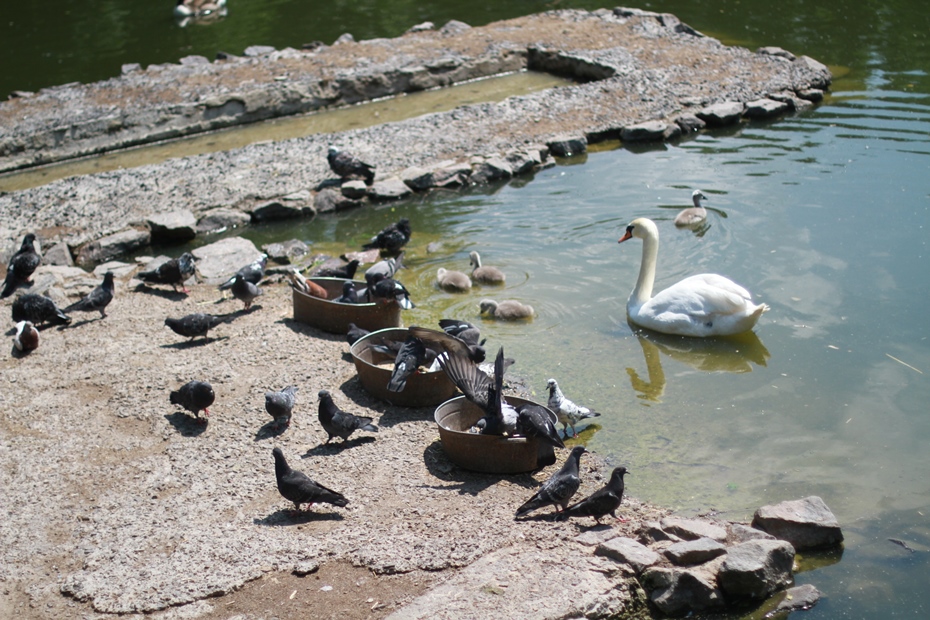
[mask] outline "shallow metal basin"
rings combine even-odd
[[[349,323],[354,323],[359,327],[372,331],[390,327],[401,327],[401,308],[396,302],[351,304],[339,303],[332,300],[341,296],[345,279],[320,277],[308,279],[326,289],[329,299],[323,299],[306,294],[293,288],[293,307],[294,319],[330,333],[345,334],[348,330]],[[357,291],[366,289],[365,281],[353,281]]]

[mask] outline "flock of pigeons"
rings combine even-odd
[[[396,359],[388,389],[401,392],[411,374],[425,368],[442,369],[467,398],[485,412],[472,431],[483,434],[534,437],[557,448],[566,448],[554,423],[560,422],[566,438],[569,426],[576,437],[576,423],[601,414],[567,400],[554,378],[548,381],[548,409],[534,403],[511,406],[502,393],[504,371],[511,364],[500,347],[490,373],[482,364],[487,356],[478,328],[466,321],[443,319],[440,323],[441,331],[412,326],[406,342],[384,344]],[[393,277],[402,266],[403,249],[412,235],[410,222],[404,218],[381,231],[363,246],[388,256],[365,271],[365,287],[353,280],[359,261],[313,274],[347,279],[342,295],[333,301],[344,303],[397,303],[403,308],[413,308],[408,290]],[[562,467],[515,513],[518,518],[551,504],[561,518],[591,516],[597,520],[618,510],[623,495],[625,467],[616,467],[606,485],[584,500],[569,504],[580,487],[579,463],[585,447],[574,447]],[[107,271],[102,282],[85,297],[61,310],[46,296],[30,293],[19,296],[12,305],[12,318],[17,324],[14,345],[24,353],[38,347],[40,326],[69,325],[71,312],[99,312],[103,319],[114,294],[114,275]],[[302,504],[327,503],[344,507],[349,500],[289,466],[280,448],[273,448],[278,491],[299,510]],[[374,419],[340,410],[327,390],[318,392],[318,420],[328,436],[326,443],[339,436],[345,442],[355,431],[378,432]],[[0,297],[9,297],[18,287],[32,285],[31,276],[42,260],[34,246],[35,234],[26,234],[19,249],[10,261]],[[243,312],[249,311],[254,300],[264,293],[259,285],[265,274],[267,256],[262,255],[218,287],[244,303]],[[195,272],[193,255],[185,252],[180,257],[167,260],[135,276],[145,284],[164,284],[188,293],[184,284]],[[204,424],[217,394],[207,381],[194,380],[169,393],[169,403],[182,407]],[[498,268],[482,265],[478,252],[471,252],[472,275],[439,269],[436,282],[445,290],[469,290],[472,280],[486,284],[504,284],[505,276]],[[209,331],[236,316],[195,313],[178,318],[166,317],[164,325],[185,338],[207,337]],[[265,408],[277,425],[289,425],[296,399],[297,385],[265,393]],[[375,176],[373,167],[334,147],[329,150],[330,167],[341,176],[360,176],[369,184]],[[503,320],[532,318],[534,309],[512,299],[501,302],[482,300],[481,311]],[[325,299],[327,291],[295,270],[289,274],[292,287]],[[368,333],[352,325],[346,339],[351,343]]]

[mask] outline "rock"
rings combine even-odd
[[[88,267],[94,264],[107,261],[122,256],[149,244],[152,237],[148,230],[128,229],[101,238],[83,245],[78,251],[76,261],[79,265]]]
[[[766,618],[779,616],[797,611],[810,609],[819,601],[821,594],[819,590],[814,586],[810,584],[803,584],[788,589],[784,592],[782,597],[777,604],[774,610],[765,615]]]
[[[195,249],[191,251],[197,260],[196,265],[197,271],[202,279],[209,284],[218,284],[231,276],[240,268],[259,258],[262,254],[251,241],[240,237],[230,237]]]
[[[342,195],[350,199],[362,199],[368,194],[368,187],[363,180],[349,180],[342,183],[340,188]]]
[[[412,193],[410,188],[398,177],[395,176],[384,179],[375,181],[368,190],[369,197],[373,200],[383,201],[400,199],[410,195]]]
[[[659,141],[664,139],[668,126],[665,122],[653,120],[635,124],[625,127],[621,130],[620,137],[622,141],[631,142]]]
[[[337,45],[342,44],[355,42],[354,36],[350,33],[347,32],[342,34],[334,41],[333,45]]]
[[[680,566],[684,566],[704,563],[726,553],[726,548],[722,543],[709,538],[703,537],[692,541],[686,541],[675,543],[664,550],[664,554],[672,563]]]
[[[752,526],[760,529],[782,540],[788,541],[798,550],[830,547],[840,544],[844,538],[836,518],[820,497],[812,496],[800,500],[788,501],[775,505],[762,507],[757,510],[752,521]]]
[[[756,50],[756,53],[761,54],[774,56],[783,58],[789,61],[794,61],[797,57],[790,52],[780,47],[770,46],[761,47]]]
[[[197,221],[191,211],[183,210],[164,213],[159,213],[150,216],[145,220],[150,229],[152,242],[158,243],[171,242],[182,242],[195,238]]]
[[[416,191],[423,191],[434,188],[449,187],[457,187],[465,184],[472,172],[472,167],[466,163],[457,163],[451,160],[447,160],[426,168],[414,166],[401,171],[400,178],[407,186]]]
[[[797,92],[798,97],[807,101],[814,102],[819,102],[823,100],[824,95],[824,91],[820,89],[814,88],[808,88],[806,89],[802,89]]]
[[[287,196],[260,204],[251,211],[251,219],[257,222],[297,218],[315,215],[317,210],[309,192],[302,192]]]
[[[106,272],[113,272],[116,278],[122,278],[130,276],[136,270],[136,265],[119,261],[110,261],[97,265],[93,271],[94,275],[101,279]]]
[[[248,225],[251,221],[251,217],[248,213],[232,208],[219,207],[205,212],[201,217],[196,226],[196,232],[200,234],[212,232],[220,232],[225,230]]]
[[[406,31],[406,33],[413,33],[434,30],[435,26],[433,22],[427,21],[413,26]]]
[[[569,157],[582,154],[587,151],[587,139],[583,136],[579,138],[560,138],[547,143],[546,145],[553,156],[560,157]]]
[[[510,166],[514,176],[522,175],[531,171],[537,166],[541,165],[542,161],[539,155],[538,151],[511,151],[504,158]]]
[[[510,179],[513,175],[510,165],[507,161],[499,157],[491,157],[482,162],[475,164],[472,170],[470,181],[475,184],[485,184],[497,181]]]
[[[813,108],[813,103],[797,96],[794,92],[786,91],[782,91],[777,93],[769,94],[768,98],[777,101],[787,103],[789,110],[796,111],[804,111]]]
[[[761,600],[791,583],[795,550],[790,543],[782,540],[753,540],[729,548],[717,577],[718,584],[727,597],[738,600]]]
[[[695,115],[689,114],[682,114],[676,118],[676,123],[681,129],[683,133],[693,133],[701,130],[706,127],[706,123]]]
[[[608,526],[595,526],[578,535],[574,540],[579,543],[586,546],[596,546],[609,540],[616,537],[616,533],[612,527]]]
[[[801,71],[814,74],[808,87],[810,88],[825,89],[829,84],[831,80],[831,74],[828,68],[822,63],[806,55],[802,55],[796,59],[793,63]]]
[[[74,262],[69,248],[66,243],[57,243],[43,253],[42,259],[45,264],[50,265],[73,266]]]
[[[735,545],[752,540],[762,539],[769,540],[775,540],[775,537],[759,529],[742,524],[736,523],[730,523],[727,529],[728,533],[726,541],[728,545]]]
[[[766,98],[748,102],[746,105],[745,116],[752,118],[768,118],[780,115],[788,111],[789,107],[787,103]]]
[[[607,557],[618,562],[629,565],[637,575],[645,569],[659,562],[661,557],[652,550],[633,539],[625,537],[616,537],[596,546],[595,555]]]
[[[278,242],[264,245],[262,248],[272,261],[282,264],[289,264],[306,255],[309,251],[308,246],[302,241],[296,239],[292,239],[284,242]]]
[[[341,191],[333,188],[326,188],[319,191],[314,198],[314,208],[320,213],[339,211],[362,206],[363,202],[359,200],[352,199],[344,196]]]
[[[702,537],[705,537],[722,542],[726,540],[727,535],[725,529],[714,524],[702,521],[687,519],[676,517],[665,517],[660,523],[661,528],[665,531],[678,537],[684,540],[695,540]]]
[[[645,522],[639,533],[639,541],[644,544],[649,545],[659,542],[670,541],[674,543],[681,541],[681,538],[662,529],[659,522]]]
[[[695,569],[652,567],[643,572],[640,581],[647,592],[650,600],[659,610],[668,615],[675,616],[688,614],[694,611],[712,610],[723,607],[724,601],[721,591],[715,585],[711,575]]]
[[[253,45],[248,47],[244,50],[243,55],[249,57],[256,57],[270,54],[275,51],[276,51],[274,47],[266,45]]]
[[[464,22],[453,19],[449,21],[440,29],[440,33],[444,36],[453,36],[471,29],[471,26]]]
[[[710,125],[715,126],[724,126],[734,124],[738,122],[742,116],[744,109],[744,105],[739,102],[723,102],[707,106],[696,112],[696,116]]]

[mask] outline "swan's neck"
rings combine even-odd
[[[643,246],[640,272],[635,286],[628,301],[628,305],[640,306],[649,300],[652,296],[653,287],[655,278],[658,247],[658,239],[654,236],[650,235],[643,239]]]

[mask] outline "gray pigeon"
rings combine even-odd
[[[299,389],[295,386],[289,386],[279,391],[270,391],[265,393],[265,409],[274,419],[279,426],[282,422],[285,426],[289,426],[296,399],[295,393]]]
[[[114,274],[109,271],[105,273],[103,282],[92,290],[86,297],[68,306],[63,310],[65,313],[77,311],[86,312],[99,311],[102,319],[107,316],[105,310],[114,297]]]
[[[46,323],[53,325],[63,325],[71,323],[71,318],[62,312],[52,300],[46,296],[35,294],[27,294],[19,297],[12,303],[11,310],[13,322],[29,321],[35,325]]]
[[[343,284],[342,295],[333,300],[338,303],[359,304],[358,294],[356,290],[354,281],[348,280]]]
[[[600,417],[600,413],[593,411],[586,407],[582,407],[565,397],[554,378],[550,378],[547,383],[549,391],[548,406],[558,417],[559,421],[563,426],[563,432],[567,437],[567,426],[571,426],[572,430],[572,437],[578,436],[575,428],[575,424],[584,419],[595,417]]]
[[[381,280],[393,277],[402,266],[403,252],[397,256],[379,261],[366,270],[364,275],[367,286],[371,288]]]
[[[242,276],[238,274],[234,277],[231,289],[233,296],[243,302],[246,310],[250,308],[252,303],[255,298],[263,294],[262,289],[247,280]]]
[[[341,437],[345,442],[355,430],[359,429],[371,432],[378,432],[378,427],[373,423],[373,419],[369,417],[358,416],[341,410],[336,406],[328,390],[321,390],[318,394],[320,400],[318,412],[318,417],[323,429],[328,433],[327,445],[335,437]]]
[[[188,338],[192,340],[196,337],[200,336],[206,338],[209,330],[221,324],[232,320],[232,316],[220,316],[203,313],[194,313],[177,319],[169,317],[165,319],[164,324],[169,327],[177,334]]]
[[[14,345],[17,350],[25,353],[36,349],[39,344],[39,333],[31,321],[21,321],[16,324],[16,332],[14,338]]]
[[[609,480],[606,485],[589,496],[564,509],[560,514],[561,518],[566,519],[572,517],[583,517],[587,516],[594,517],[599,524],[601,518],[608,514],[616,518],[615,512],[621,504],[624,490],[624,482],[623,477],[627,472],[626,468],[621,466],[614,469]]]
[[[176,292],[178,285],[181,285],[183,293],[190,293],[183,283],[195,274],[194,258],[191,253],[186,252],[176,259],[170,259],[161,264],[155,269],[138,273],[136,277],[144,282],[160,284],[171,284]]]
[[[517,408],[517,433],[527,438],[534,437],[557,448],[566,448],[557,431],[549,412],[543,407],[537,404],[531,403],[522,405]]]
[[[289,466],[280,448],[276,447],[272,450],[275,461],[275,473],[278,490],[283,497],[294,504],[296,510],[300,512],[300,505],[324,502],[340,507],[346,506],[349,502],[343,495],[315,482],[302,472],[294,470]]]
[[[515,517],[522,517],[537,509],[550,505],[554,505],[557,512],[566,508],[570,500],[580,487],[580,481],[579,468],[581,455],[588,451],[582,446],[576,446],[572,450],[562,467],[545,482],[535,495],[518,508]]]
[[[251,263],[241,268],[230,278],[218,286],[219,290],[227,290],[232,287],[236,275],[242,276],[246,280],[257,286],[264,276],[266,266],[268,258],[268,254],[262,254],[260,257]]]
[[[20,286],[33,284],[30,278],[41,262],[41,258],[36,251],[34,245],[36,234],[28,233],[24,237],[20,248],[11,258],[7,266],[7,271],[0,298],[5,298],[9,296]]]
[[[372,183],[375,177],[374,166],[361,161],[359,158],[348,152],[331,145],[328,149],[327,160],[332,171],[342,178],[363,178],[368,186]]]
[[[182,406],[186,410],[194,414],[196,419],[199,421],[207,422],[199,417],[199,411],[204,411],[205,416],[209,416],[208,407],[214,403],[215,399],[215,393],[209,382],[193,380],[182,386],[176,391],[170,391],[170,403]]]

